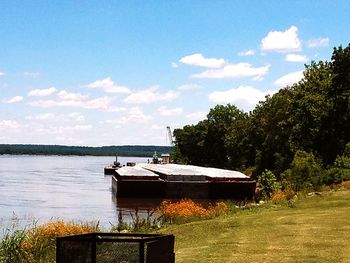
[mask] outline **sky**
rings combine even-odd
[[[205,1],[163,1],[86,1],[0,0],[0,144],[47,144],[92,146],[115,145],[169,145],[166,128],[176,129],[205,119],[209,110],[219,104],[232,103],[245,112],[250,112],[268,94],[272,95],[280,89],[299,81],[306,64],[312,61],[330,60],[333,47],[346,46],[350,43],[350,1],[301,0],[289,1],[258,0],[242,1],[229,0]]]

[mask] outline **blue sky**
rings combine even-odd
[[[334,46],[349,44],[350,4],[346,1],[83,1],[33,1],[0,1],[0,143],[83,145],[91,146],[136,144],[141,145],[168,145],[165,126],[180,128],[184,125],[197,123],[217,104],[233,104],[245,111],[252,110],[257,102],[280,88],[298,81],[302,76],[303,66],[313,60],[329,60]]]

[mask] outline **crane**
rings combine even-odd
[[[166,129],[167,129],[168,137],[170,144],[170,146],[174,146],[174,142],[172,134],[170,127],[171,126],[167,126]]]

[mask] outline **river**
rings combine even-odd
[[[111,176],[105,176],[103,168],[115,160],[112,156],[107,157],[83,156],[60,156],[0,155],[0,227],[4,227],[15,220],[23,224],[35,220],[40,222],[45,222],[51,219],[59,219],[79,221],[99,221],[102,226],[107,228],[117,223],[118,213],[120,208],[112,194],[111,187]],[[129,162],[147,162],[147,158],[129,157],[118,157],[118,161],[122,164]],[[135,205],[132,200],[123,201],[124,212],[129,207],[132,209]]]

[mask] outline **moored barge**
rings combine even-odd
[[[256,186],[256,182],[249,177],[237,171],[188,165],[170,164],[137,164],[134,166],[127,166],[117,169],[112,177],[112,191],[118,197],[145,198],[178,198],[211,199],[237,199],[235,200],[253,199]]]

